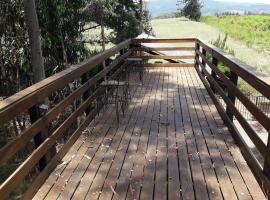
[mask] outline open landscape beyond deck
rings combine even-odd
[[[79,138],[41,188],[34,198],[38,200],[45,199],[144,199],[231,199],[265,199],[264,195],[236,145],[233,140],[231,135],[218,113],[215,106],[198,76],[195,68],[152,68],[145,72],[143,84],[139,84],[138,79],[130,81],[131,97],[125,116],[121,116],[119,126],[116,121],[114,105],[106,106]]]

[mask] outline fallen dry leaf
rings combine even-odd
[[[112,185],[110,185],[110,188],[114,194],[115,196],[117,194]]]
[[[169,126],[171,124],[168,122],[161,122],[160,124],[164,126]]]

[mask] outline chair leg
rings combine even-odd
[[[118,101],[117,99],[115,103],[116,109],[115,108],[116,112],[117,123],[119,123],[119,112],[118,105]]]

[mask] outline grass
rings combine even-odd
[[[247,46],[257,49],[259,51],[264,51],[269,54],[270,50],[270,16],[261,16],[263,15],[255,16],[257,15],[251,16],[242,16],[221,15],[217,16],[206,16],[202,18],[202,21],[215,27],[227,33],[232,37],[241,41],[245,42]]]
[[[217,39],[220,34],[224,38],[225,31],[217,28],[205,23],[199,22],[190,21],[183,18],[172,18],[168,19],[156,19],[152,20],[152,25],[157,38],[170,38],[193,37],[197,37],[202,39],[203,41],[210,42]],[[252,46],[247,46],[245,41],[235,38],[230,36],[227,41],[227,45],[234,50],[236,57],[257,69],[266,73],[270,74],[270,55],[266,52],[260,51]]]

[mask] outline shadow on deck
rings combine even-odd
[[[143,84],[139,84],[138,80],[131,80],[131,97],[125,116],[121,116],[119,125],[116,120],[114,105],[107,105],[91,123],[68,152],[37,193],[34,199],[152,199],[261,199],[265,198],[257,182],[234,141],[228,129],[224,124],[213,102],[194,68],[152,68],[144,74]]]

